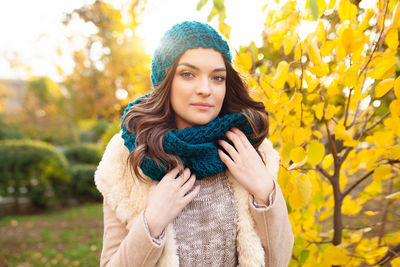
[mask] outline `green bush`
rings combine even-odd
[[[79,141],[82,142],[95,143],[100,141],[101,137],[108,129],[112,124],[106,119],[94,120],[96,119],[88,119],[84,120],[80,120],[78,123],[78,128],[76,132],[79,138]]]
[[[16,199],[23,196],[29,198],[34,206],[41,207],[48,207],[54,204],[58,201],[62,201],[70,179],[67,169],[68,163],[65,157],[55,149],[53,145],[41,141],[25,140],[2,140],[0,143],[0,195],[7,196],[12,196]]]
[[[6,122],[6,119],[4,115],[2,114],[0,114],[0,140],[9,139],[20,139],[24,138],[24,134],[21,131],[17,126],[18,125],[8,122]]]
[[[100,161],[103,153],[101,149],[97,144],[89,143],[83,143],[79,144],[75,144],[64,147],[63,152],[65,156],[68,160],[70,164],[92,164],[97,165]]]
[[[104,119],[100,119],[102,120],[98,120],[94,126],[93,125],[92,132],[93,132],[96,139],[97,140],[99,140],[101,137],[107,130],[111,125],[111,124],[108,120]]]
[[[70,167],[71,179],[70,189],[73,190],[73,194],[80,200],[101,200],[102,198],[101,194],[97,189],[94,182],[94,174],[98,165],[88,164],[77,164]]]
[[[114,135],[119,132],[121,131],[120,124],[121,123],[117,123],[115,124],[111,124],[106,131],[102,136],[101,138],[102,142],[103,149],[105,150],[106,146]]]

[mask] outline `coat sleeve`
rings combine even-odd
[[[134,221],[129,231],[127,230],[125,226],[117,217],[115,213],[108,204],[104,201],[103,205],[104,221],[103,247],[100,260],[100,267],[107,267],[113,266],[124,267],[146,266],[151,267],[155,266],[160,257],[164,247],[166,238],[162,237],[159,243],[151,237],[145,222],[144,213],[142,212]]]
[[[274,179],[275,195],[273,198],[273,202],[266,207],[257,207],[254,205],[253,198],[250,194],[249,199],[250,212],[255,222],[255,229],[261,240],[265,253],[265,262],[267,267],[287,267],[291,258],[293,245],[294,245],[294,237],[290,221],[289,221],[286,203],[278,183]]]

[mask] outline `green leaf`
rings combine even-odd
[[[210,13],[207,18],[207,21],[210,22],[218,13],[218,11],[215,7],[214,5]]]
[[[311,14],[312,14],[314,20],[316,20],[318,17],[318,5],[316,1],[317,0],[310,0],[309,5],[311,10]]]
[[[304,264],[308,258],[310,254],[310,251],[308,250],[302,250],[300,255],[299,264]]]
[[[214,7],[219,11],[221,12],[225,10],[225,7],[224,0],[213,0]]]
[[[199,11],[203,8],[208,1],[209,0],[200,0],[197,5],[196,10]]]

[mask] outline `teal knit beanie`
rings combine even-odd
[[[187,21],[176,24],[170,29],[166,31],[154,53],[151,65],[151,78],[154,89],[165,79],[168,67],[172,64],[177,57],[189,49],[200,47],[209,48],[213,48],[220,52],[227,59],[232,63],[232,60],[228,44],[217,31],[208,24],[195,21]]]

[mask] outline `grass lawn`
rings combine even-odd
[[[81,206],[39,215],[29,215],[9,216],[0,218],[0,266],[4,267],[11,266],[99,266],[99,258],[101,253],[102,245],[103,226],[102,203],[97,204],[88,204]]]

